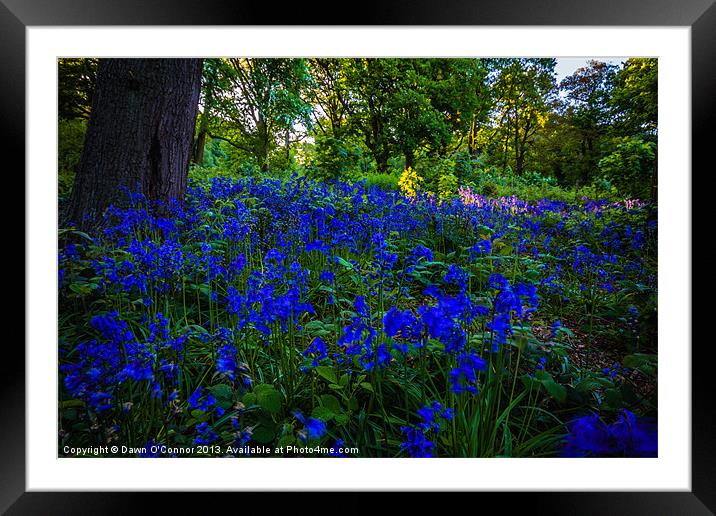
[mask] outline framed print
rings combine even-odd
[[[429,491],[529,491],[522,504],[549,503],[551,513],[664,512],[711,514],[716,504],[707,352],[691,330],[704,305],[692,300],[692,255],[707,204],[692,200],[691,173],[713,138],[715,8],[709,2],[624,4],[618,10],[583,2],[536,6],[455,2],[438,11],[427,4],[364,6],[349,26],[252,5],[247,11],[217,4],[203,10],[191,2],[147,6],[2,1],[3,109],[9,155],[24,147],[26,210],[26,354],[5,360],[2,507],[15,514],[42,512],[59,503],[69,511],[113,512],[148,495],[111,492],[161,491],[168,505],[186,504],[177,491],[354,491]]]

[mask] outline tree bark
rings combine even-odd
[[[470,156],[474,158],[477,157],[478,153],[476,142],[477,124],[477,118],[478,117],[474,116],[470,124],[469,136],[468,143],[468,151]]]
[[[181,202],[185,192],[188,167],[195,130],[202,69],[202,59],[101,59],[85,141],[66,215],[67,221],[87,230],[101,222],[101,218],[109,204],[124,205],[128,202],[127,190],[145,195],[153,207],[161,208],[174,200]]]
[[[201,116],[199,129],[192,156],[192,162],[196,165],[200,166],[203,164],[206,139],[208,132],[209,119],[211,115],[211,107],[213,103],[213,92],[211,83],[208,83],[205,88],[205,94],[203,110]]]
[[[268,172],[270,167],[268,162],[269,146],[269,135],[267,123],[261,118],[257,121],[256,136],[255,156],[259,167],[262,172]]]
[[[414,161],[415,161],[413,149],[405,149],[404,151],[405,163],[405,169],[414,167]]]
[[[200,166],[203,164],[204,158],[204,152],[207,134],[207,130],[203,123],[203,118],[202,120],[202,127],[200,127],[195,146],[194,153],[192,157],[192,161],[195,165]]]

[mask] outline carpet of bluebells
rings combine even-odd
[[[395,457],[656,456],[656,210],[637,201],[613,202],[588,200],[524,202],[516,198],[488,199],[466,188],[452,201],[366,187],[365,183],[318,184],[296,176],[287,180],[214,178],[191,182],[184,204],[164,207],[163,216],[150,215],[144,197],[132,194],[124,207],[109,209],[103,225],[90,235],[68,227],[59,230],[59,456],[69,447],[123,445],[144,451],[124,456],[150,456],[181,447],[183,455],[169,451],[165,456],[248,456],[235,451],[261,445],[281,457],[290,446],[325,447],[325,456]],[[618,348],[620,359],[612,366],[577,367],[572,358],[575,350],[593,347]],[[343,453],[343,447],[357,447],[358,453]]]

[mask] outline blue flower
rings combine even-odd
[[[405,337],[413,337],[417,335],[414,327],[416,323],[416,319],[410,310],[399,311],[396,307],[391,307],[385,315],[383,319],[384,327],[386,334],[391,337],[395,337],[399,333]]]
[[[419,457],[423,458],[428,457],[433,457],[433,451],[435,447],[435,443],[427,439],[422,429],[410,426],[401,427],[401,431],[405,434],[406,440],[400,444],[400,449],[408,453],[410,457]]]
[[[194,444],[203,445],[210,444],[218,440],[218,436],[207,422],[203,422],[195,427],[197,434],[194,440]]]
[[[475,395],[478,391],[478,372],[487,370],[487,362],[476,354],[473,350],[469,352],[460,354],[457,359],[457,367],[450,370],[450,389],[457,394],[468,392]]]
[[[325,342],[320,337],[316,337],[310,346],[303,352],[303,356],[306,357],[312,354],[315,355],[312,361],[312,367],[316,367],[320,360],[328,357],[327,352],[327,348]]]
[[[306,418],[299,410],[295,410],[293,414],[296,419],[304,425],[306,435],[308,440],[317,440],[324,436],[327,432],[327,428],[326,423],[318,419],[312,417]]]
[[[226,344],[219,348],[216,366],[217,372],[226,376],[231,380],[235,380],[236,372],[238,368],[236,357],[236,349],[233,344]]]
[[[623,408],[618,418],[614,423],[608,424],[603,421],[595,414],[586,415],[576,419],[571,423],[570,428],[563,451],[563,455],[569,457],[657,457],[657,428],[654,422],[646,418],[638,419],[633,413]]]
[[[190,407],[193,408],[198,408],[200,403],[200,399],[202,396],[202,391],[201,387],[198,387],[190,396],[188,400],[187,400]]]
[[[161,456],[160,447],[150,438],[142,449],[143,450],[138,453],[138,457],[143,458],[156,458]]]

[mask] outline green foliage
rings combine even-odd
[[[491,61],[494,72],[491,87],[494,103],[495,116],[497,123],[496,140],[500,142],[503,163],[510,163],[518,175],[523,172],[528,151],[532,146],[538,131],[544,128],[551,115],[556,96],[556,85],[553,77],[556,59],[495,59]]]
[[[65,120],[88,119],[90,114],[95,82],[97,77],[98,59],[90,58],[60,58],[58,62],[58,119]]]
[[[593,199],[648,197],[656,188],[652,154],[656,155],[658,68],[656,59],[631,58],[619,66],[592,60],[557,85],[554,80],[555,59],[385,58],[313,58],[309,59],[205,58],[197,136],[196,158],[202,161],[200,170],[219,169],[215,174],[237,176],[261,174],[282,179],[296,173],[324,181],[349,180],[393,189],[400,174],[410,165],[422,178],[422,190],[443,198],[451,197],[462,186],[470,186],[486,196],[517,195],[528,200],[543,197],[573,201],[585,195]],[[60,108],[59,163],[61,196],[67,197],[81,149],[83,133],[97,73],[97,59],[60,59],[58,63]]]
[[[87,123],[85,119],[78,118],[66,120],[64,119],[58,119],[58,166],[59,194],[62,199],[69,195],[74,179],[75,171],[80,159],[83,146]]]
[[[449,199],[457,196],[458,182],[457,178],[451,171],[440,176],[438,180],[438,196],[442,199]]]
[[[633,135],[641,134],[654,136],[657,130],[658,110],[658,60],[651,58],[632,58],[627,60],[622,69],[617,73],[611,103],[614,109],[617,121],[617,126],[620,130]]]
[[[600,175],[621,192],[629,196],[639,198],[650,198],[650,179],[654,172],[655,144],[636,137],[627,137],[619,140],[614,151],[600,160],[598,166]]]
[[[343,178],[357,178],[360,174],[359,166],[363,156],[361,148],[356,144],[335,138],[327,137],[321,137],[316,140],[314,152],[315,152],[314,160],[308,170],[307,175],[312,178],[316,179],[327,180]]]
[[[365,176],[367,186],[371,187],[375,186],[387,190],[399,190],[399,179],[397,175],[390,173],[383,174],[375,173],[367,173]]]
[[[309,84],[308,70],[304,59],[258,59],[235,58],[231,59],[206,59],[214,87],[211,96],[211,106],[218,116],[211,117],[208,123],[209,134],[213,137],[220,137],[237,149],[252,155],[260,169],[269,170],[268,156],[276,149],[278,140],[289,138],[294,125],[298,123],[309,124],[310,106],[303,97],[303,91]]]

